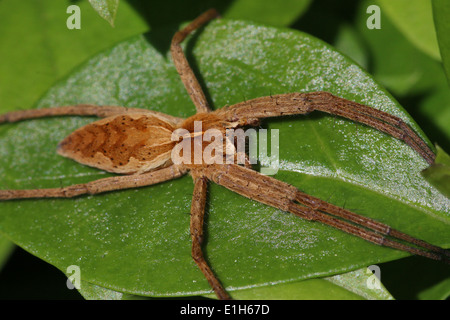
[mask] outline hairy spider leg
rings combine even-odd
[[[233,164],[213,165],[202,171],[208,179],[246,197],[296,215],[307,220],[318,221],[376,244],[408,252],[412,254],[419,255],[432,259],[450,263],[449,251],[414,238],[373,220],[358,215],[303,193],[293,186],[278,180],[272,177],[263,175],[253,170]],[[408,244],[389,239],[396,238],[401,240]]]
[[[191,210],[190,230],[192,241],[192,257],[193,259],[208,281],[211,287],[219,299],[226,300],[230,299],[230,297],[212,271],[205,259],[201,247],[203,240],[203,224],[205,209],[207,190],[207,179],[203,177],[196,177],[194,181],[194,190],[192,199]]]
[[[181,79],[197,110],[197,113],[206,113],[211,111],[208,102],[199,82],[198,81],[193,71],[188,62],[181,46],[181,44],[189,34],[211,20],[220,16],[215,9],[210,9],[194,20],[183,29],[175,33],[172,39],[171,46],[171,50],[173,61]]]
[[[105,192],[147,186],[167,181],[183,176],[187,171],[182,169],[174,165],[161,169],[141,174],[137,174],[120,176],[115,176],[92,181],[82,184],[78,184],[60,188],[37,189],[5,190],[0,190],[0,200],[8,200],[34,198],[70,198],[86,194],[92,195]]]
[[[350,101],[333,95],[327,92],[314,92],[310,93],[291,93],[257,98],[239,103],[213,111],[225,120],[238,123],[240,126],[245,125],[252,125],[262,118],[277,117],[291,115],[304,115],[314,111],[320,111],[339,116],[367,125],[403,141],[424,158],[430,164],[434,163],[435,154],[427,144],[401,119],[380,110]]]

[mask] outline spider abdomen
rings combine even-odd
[[[70,158],[80,163],[114,173],[128,174],[141,173],[163,166],[170,160],[172,147],[176,143],[171,141],[171,135],[176,126],[167,119],[143,113],[133,113],[113,116],[91,123],[76,130],[63,140],[58,147],[58,154]]]

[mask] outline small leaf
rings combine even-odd
[[[441,164],[450,167],[450,157],[443,149],[436,145],[437,151],[435,162],[437,164]]]
[[[437,151],[435,163],[426,169],[422,171],[422,174],[428,181],[450,199],[450,157],[443,149],[436,145]]]
[[[99,14],[99,15],[111,24],[111,26],[114,26],[114,23],[118,8],[119,2],[119,0],[89,0],[89,1],[92,6]]]
[[[450,30],[450,26],[449,22],[450,14],[450,2],[447,0],[432,0],[433,12],[434,19],[436,27],[436,32],[443,64],[444,66],[449,84],[450,86],[450,36],[449,38]]]
[[[372,300],[391,300],[394,298],[392,296],[382,284],[381,280],[378,280],[378,286],[369,286],[368,282],[373,284],[372,279],[370,278],[376,277],[369,268],[363,268],[343,274],[325,278],[324,279],[342,287],[360,296],[365,299]]]
[[[102,287],[97,285],[91,284],[85,281],[81,281],[80,289],[78,289],[79,293],[87,300],[122,300],[124,296],[123,293],[108,289]]]

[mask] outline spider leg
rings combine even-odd
[[[389,247],[425,257],[450,263],[450,256],[449,251],[412,237],[383,224],[368,218],[360,216],[347,210],[327,203],[317,198],[302,193],[295,187],[273,178],[234,164],[210,167],[203,171],[205,176],[212,181],[246,197],[296,215],[307,220],[318,221],[381,246]],[[402,242],[395,240],[399,238]]]
[[[141,113],[158,116],[168,120],[174,123],[180,123],[183,119],[175,117],[158,112],[145,109],[135,108],[129,108],[117,106],[101,106],[86,104],[78,104],[80,105],[63,106],[59,107],[36,109],[13,111],[0,115],[0,123],[10,123],[24,120],[56,116],[96,116],[102,118],[122,114],[137,113]]]
[[[217,279],[204,258],[201,246],[203,239],[203,224],[205,208],[207,188],[207,179],[203,177],[196,177],[194,180],[194,189],[191,208],[190,230],[192,241],[192,257],[195,262],[206,278],[218,298],[223,300],[224,299],[228,300],[230,297]]]
[[[251,125],[258,122],[259,118],[275,117],[289,115],[307,114],[316,110],[343,117],[369,126],[379,130],[405,142],[418,153],[430,164],[434,163],[435,154],[425,142],[400,118],[374,108],[334,96],[326,92],[314,92],[310,93],[294,93],[277,95],[253,99],[214,111],[226,120],[233,122],[240,126],[245,125]]]
[[[315,210],[322,211],[344,219],[356,224],[362,225],[382,235],[389,236],[412,243],[413,244],[422,247],[426,249],[440,253],[450,257],[450,251],[441,248],[430,244],[394,229],[387,225],[366,217],[354,213],[350,211],[334,205],[322,200],[297,190],[295,200],[297,202]]]
[[[141,174],[122,176],[115,176],[96,180],[82,184],[78,184],[60,188],[39,189],[17,190],[0,190],[0,200],[8,200],[32,198],[70,198],[86,194],[90,194],[91,195],[110,191],[147,186],[174,179],[180,177],[186,173],[186,170],[180,170],[177,166],[173,165],[159,170]]]
[[[172,39],[171,50],[173,61],[182,81],[196,108],[198,113],[206,113],[211,111],[205,95],[196,77],[187,60],[181,47],[181,44],[186,37],[192,32],[214,18],[219,16],[218,12],[214,9],[210,9],[197,18],[180,31],[176,32]]]

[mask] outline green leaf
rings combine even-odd
[[[22,247],[64,271],[70,265],[80,265],[83,281],[119,292],[136,295],[165,296],[199,295],[209,292],[209,285],[192,260],[190,253],[189,214],[193,186],[191,177],[186,177],[150,187],[71,199],[13,201],[1,203],[0,230]],[[437,245],[450,245],[450,202],[420,176],[420,171],[428,165],[402,142],[370,128],[327,115],[313,114],[265,121],[263,127],[280,130],[280,169],[276,177],[320,198],[389,224],[396,228]],[[189,59],[200,77],[215,108],[270,94],[323,90],[378,108],[402,118],[424,137],[422,132],[397,102],[357,65],[318,39],[296,31],[266,27],[262,25],[224,19],[212,22],[186,44]],[[335,275],[406,256],[403,252],[380,247],[320,224],[304,221],[284,212],[244,198],[213,183],[210,188],[206,225],[205,255],[223,284],[233,290]],[[126,41],[95,57],[52,88],[36,106],[41,107],[83,103],[146,108],[184,117],[194,114],[194,108],[167,53],[157,49],[167,47],[172,35],[166,29]],[[93,120],[77,117],[32,120],[0,127],[0,174],[3,184],[9,188],[44,188],[90,181],[110,175],[58,156],[53,151],[60,140],[76,128]]]
[[[363,298],[341,287],[323,279],[312,279],[303,281],[285,284],[280,284],[238,291],[233,293],[233,298],[240,300],[258,299],[265,300],[333,300],[337,299],[342,300],[360,300]]]
[[[85,281],[81,281],[80,288],[78,290],[83,297],[87,300],[122,300],[125,296],[123,293],[107,289],[100,286],[95,285]]]
[[[382,28],[378,30],[371,30],[367,28],[366,23],[367,15],[359,14],[356,20],[356,27],[363,38],[362,42],[366,44],[368,50],[370,59],[368,71],[384,86],[395,95],[401,97],[426,94],[430,89],[434,89],[438,85],[446,84],[446,80],[441,64],[420,50],[402,34],[400,30],[388,19],[387,11],[382,8],[381,13]],[[365,8],[374,2],[370,1],[363,1],[358,9],[358,12],[365,12]],[[388,47],[385,43],[389,43]]]
[[[368,281],[372,281],[373,273],[369,270],[364,268],[340,275],[331,277],[307,280],[290,283],[285,283],[260,287],[245,289],[233,292],[233,298],[241,300],[250,299],[289,300],[328,300],[332,299],[349,300],[359,300],[363,299],[374,300],[389,300],[394,299],[381,283],[378,287],[369,287]],[[85,299],[92,300],[129,300],[142,299],[142,297],[124,294],[82,281],[79,291]],[[216,299],[215,294],[207,294],[204,298]]]
[[[110,23],[110,25],[114,27],[114,23],[116,16],[119,4],[119,0],[89,0],[89,2],[92,6],[98,13],[101,17]]]
[[[445,0],[432,0],[433,13],[436,29],[437,39],[439,44],[440,54],[442,58],[442,62],[444,66],[447,76],[450,85],[450,40],[448,36],[450,32],[450,25],[448,22],[450,15],[450,2]]]
[[[450,91],[444,83],[444,87],[437,88],[429,93],[419,104],[419,109],[417,113],[418,118],[420,116],[423,122],[422,129],[427,130],[428,135],[435,143],[440,145],[446,150],[450,149],[450,126],[448,125],[450,122]]]
[[[435,163],[437,164],[441,164],[450,167],[450,157],[443,149],[438,146],[436,146],[437,151],[436,156]]]
[[[240,290],[233,293],[233,297],[240,300],[253,299],[286,300],[332,300],[336,299],[343,300],[359,300],[363,299],[374,300],[389,300],[393,299],[387,290],[380,283],[380,287],[369,287],[367,282],[372,280],[368,278],[374,275],[366,268],[331,277],[314,279],[290,283],[279,284]],[[207,297],[214,298],[212,294]]]
[[[347,24],[342,24],[344,25],[340,26],[338,31],[334,42],[334,46],[341,52],[351,58],[356,62],[362,67],[366,69],[368,68],[368,54],[366,46],[368,46],[363,42],[356,29],[351,26]]]
[[[441,148],[437,145],[437,152],[436,156],[435,163],[421,172],[424,177],[434,186],[439,190],[446,196],[450,199],[450,156]]]
[[[386,16],[383,9],[381,13],[382,28],[378,30],[371,30],[367,28],[366,23],[367,16],[361,14],[357,15],[355,26],[362,38],[361,42],[366,45],[368,61],[367,69],[373,76],[378,81],[397,97],[402,99],[405,107],[419,123],[422,129],[426,132],[430,140],[447,148],[450,135],[450,107],[450,93],[447,80],[441,63],[427,55],[418,49],[402,35]],[[364,0],[355,11],[362,12],[373,2]],[[356,50],[351,51],[347,50],[346,54],[350,53],[354,58]]]
[[[431,0],[399,0],[395,1],[387,0],[378,0],[382,11],[385,11],[388,16],[401,32],[418,48],[430,56],[437,60],[441,60],[433,19]]]
[[[27,1],[1,0],[0,5],[0,60],[4,62],[0,64],[0,98],[2,110],[30,108],[46,91],[54,82],[60,79],[78,65],[86,60],[91,56],[133,35],[139,34],[148,30],[146,23],[126,2],[121,5],[121,13],[116,20],[114,31],[100,19],[87,1],[80,1],[76,3],[82,12],[82,24],[80,30],[69,30],[66,26],[66,20],[69,16],[66,12],[67,7],[74,3],[70,0],[53,0]],[[20,45],[16,42],[20,38]]]

